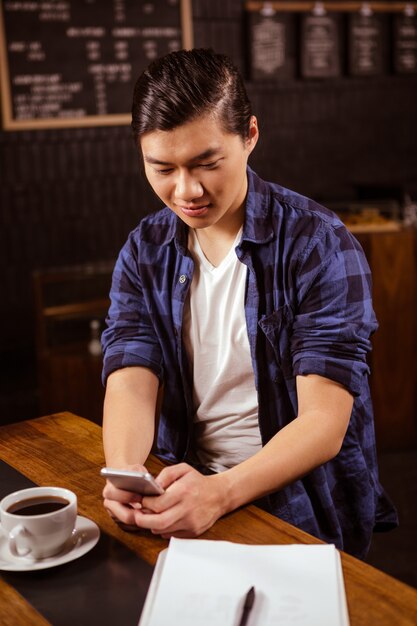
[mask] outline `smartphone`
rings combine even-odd
[[[101,475],[110,481],[116,487],[124,490],[138,493],[142,495],[160,495],[164,493],[163,488],[158,484],[150,473],[116,469],[105,467],[100,470]]]

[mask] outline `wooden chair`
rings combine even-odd
[[[35,304],[39,410],[42,415],[68,410],[101,424],[104,391],[101,382],[102,356],[91,348],[92,333],[91,322],[102,331],[109,304],[109,293],[113,263],[100,263],[34,271],[33,277],[34,300]]]

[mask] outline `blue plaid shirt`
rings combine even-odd
[[[236,250],[237,257],[248,267],[245,307],[248,334],[259,404],[259,424],[263,445],[297,416],[296,375],[317,374],[341,383],[354,397],[353,411],[342,448],[338,455],[303,478],[256,503],[286,521],[359,557],[366,555],[373,530],[389,529],[397,524],[396,512],[379,483],[377,465],[372,407],[368,383],[367,354],[371,348],[370,335],[377,327],[371,299],[371,280],[369,268],[360,245],[333,213],[309,199],[275,184],[264,182],[248,167],[248,190],[242,239]],[[103,334],[104,366],[103,379],[119,368],[141,365],[151,369],[165,386],[157,440],[157,455],[174,464],[188,459],[193,427],[192,381],[182,338],[184,304],[191,284],[194,263],[187,249],[187,226],[167,207],[141,220],[121,251],[114,270],[107,327]]]

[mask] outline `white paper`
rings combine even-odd
[[[171,539],[169,548],[158,562],[140,621],[138,626],[165,626],[169,625],[194,626],[238,626],[246,593],[251,586],[255,586],[256,593],[255,603],[246,626],[344,626],[348,626],[348,621],[340,558],[333,545],[249,545],[218,541]]]

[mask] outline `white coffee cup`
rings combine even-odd
[[[48,486],[46,487],[35,487],[13,492],[2,499],[0,503],[0,529],[6,538],[11,554],[16,557],[27,557],[35,559],[47,558],[56,554],[62,550],[74,531],[77,517],[77,498],[74,492],[64,488]]]

